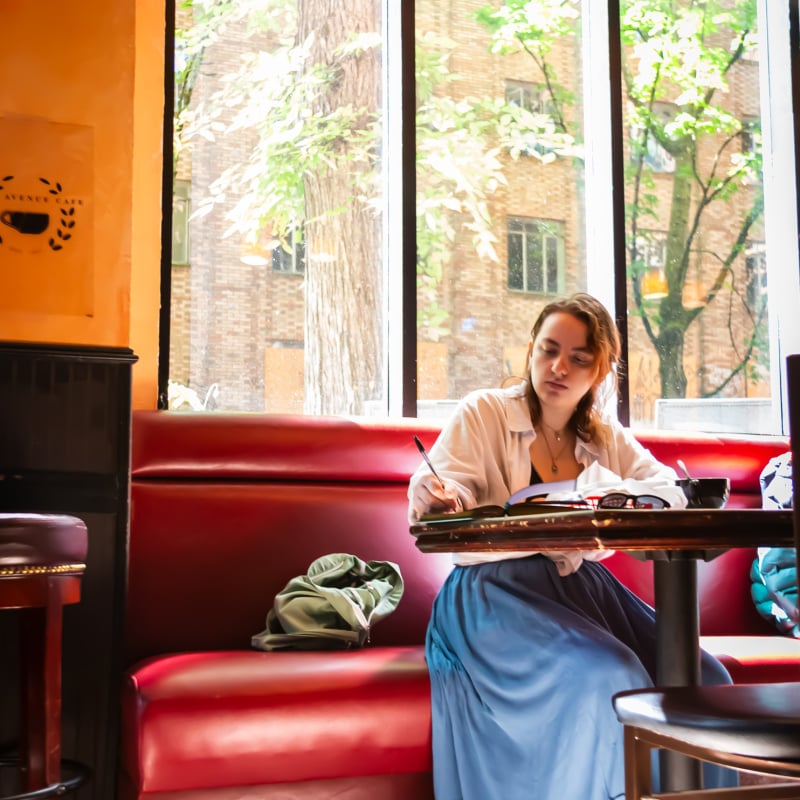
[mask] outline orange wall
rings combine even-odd
[[[140,359],[134,369],[133,408],[155,408],[157,403],[158,342],[160,297],[161,221],[163,111],[164,107],[163,80],[165,36],[164,18],[165,14],[164,0],[125,0],[136,8],[133,174],[133,196],[130,304],[130,345]]]
[[[134,368],[134,407],[154,407],[156,403],[159,286],[162,87],[164,27],[164,0],[89,0],[67,4],[58,0],[4,0],[0,12],[3,45],[0,49],[0,116],[17,121],[47,122],[92,129],[94,159],[86,174],[91,174],[92,238],[88,255],[89,295],[86,313],[77,313],[74,307],[38,309],[13,293],[22,291],[6,277],[8,270],[0,269],[0,290],[4,303],[0,319],[0,340],[51,342],[133,348],[140,360]],[[6,160],[13,163],[21,154],[11,153]]]

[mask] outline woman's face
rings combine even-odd
[[[599,371],[595,357],[587,345],[587,327],[585,323],[568,313],[556,312],[546,318],[532,346],[531,361],[531,381],[542,406],[572,412],[585,393],[594,385]]]

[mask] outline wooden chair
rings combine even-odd
[[[624,726],[625,750],[626,800],[652,800],[671,797],[687,800],[762,798],[800,798],[800,679],[798,682],[774,684],[747,684],[701,687],[672,687],[625,691],[614,696],[613,701],[617,717]],[[777,777],[774,782],[715,790],[690,789],[654,792],[651,771],[651,752],[655,748],[723,766]],[[798,502],[800,479],[797,470],[800,447],[800,354],[787,357],[789,416],[793,466],[794,534],[798,554],[800,550],[800,508]]]
[[[15,769],[18,774],[13,781],[12,795],[6,794],[2,800],[18,800],[60,796],[77,788],[88,778],[89,770],[84,765],[61,758],[61,664],[63,605],[79,602],[81,585],[87,553],[87,530],[82,520],[69,516],[50,514],[18,514],[0,513],[0,609],[17,609],[20,616],[20,736],[16,754],[0,758],[0,766]],[[4,646],[4,658],[11,652]]]

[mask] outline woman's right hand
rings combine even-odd
[[[412,506],[413,510],[413,522],[418,520],[423,513],[439,513],[462,510],[463,504],[459,495],[458,489],[454,483],[445,479],[441,481],[432,475],[427,475],[418,481],[415,487]]]

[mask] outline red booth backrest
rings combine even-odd
[[[430,447],[439,428],[413,420],[397,422],[252,414],[136,411],[133,420],[131,513],[126,642],[126,662],[165,652],[249,648],[251,635],[262,630],[274,597],[292,576],[304,573],[312,560],[329,552],[350,552],[366,560],[390,560],[399,564],[407,587],[399,608],[374,628],[374,644],[421,644],[433,598],[451,567],[449,555],[420,554],[408,532],[406,491],[408,478],[420,461],[412,436],[416,433]],[[775,438],[728,438],[642,433],[640,439],[661,459],[673,466],[680,457],[695,475],[729,475],[733,489],[731,506],[759,506],[758,473],[769,458],[787,449],[786,440]],[[741,624],[766,632],[745,594],[744,567],[752,555],[725,555],[737,564],[731,576],[711,562],[713,576],[700,585],[704,633],[739,632]],[[651,601],[651,566],[617,554],[611,565],[632,589]]]

